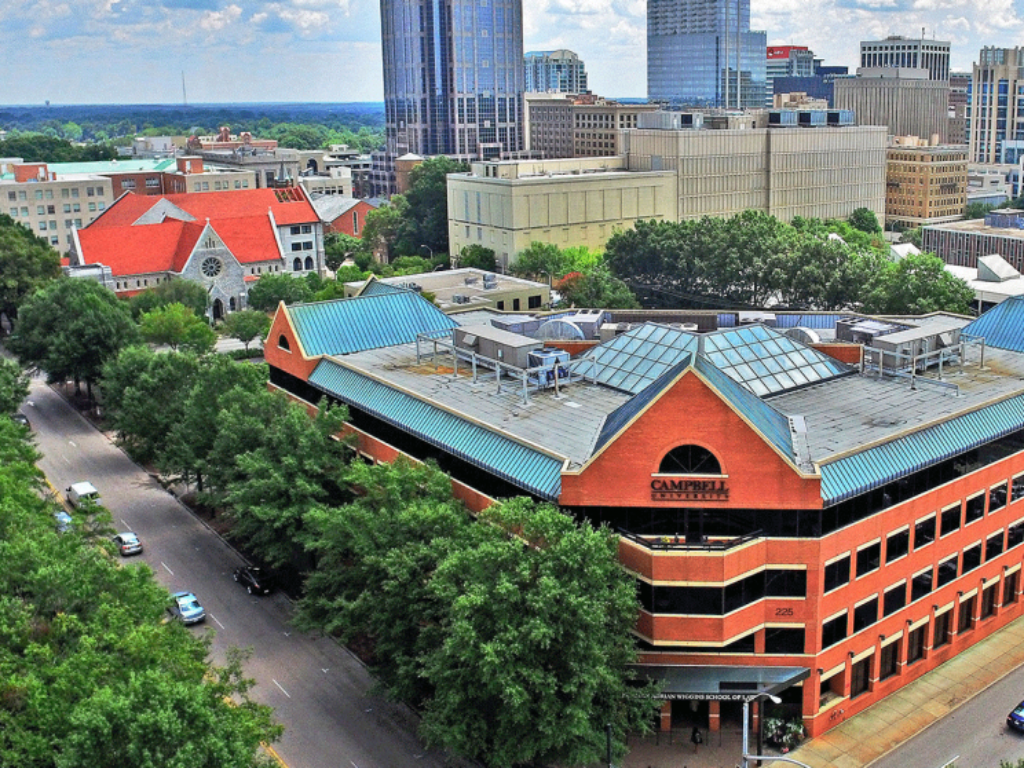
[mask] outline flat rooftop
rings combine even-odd
[[[385,285],[416,290],[412,286],[418,286],[425,292],[433,294],[438,304],[446,309],[470,308],[490,303],[493,296],[510,291],[535,290],[546,292],[550,290],[548,284],[473,268],[462,268],[451,270],[444,270],[397,277],[380,278],[376,281]],[[365,280],[345,283],[346,293],[354,293],[363,287]],[[493,287],[485,287],[484,276],[493,276]],[[454,298],[457,295],[467,298],[466,302],[456,302]]]

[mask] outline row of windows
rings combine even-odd
[[[916,522],[914,526],[914,551],[934,542],[938,528],[938,538],[946,536],[982,518],[985,513],[985,493],[979,493],[962,504],[955,504],[943,510],[939,515],[933,514]],[[1013,479],[1013,486],[1003,483],[992,488],[988,494],[988,510],[990,514],[1005,508],[1007,501],[1007,488],[1011,488],[1011,500],[1015,501],[1024,495],[1024,474]],[[824,591],[827,593],[849,583],[851,559],[848,555],[825,565]],[[856,579],[879,569],[881,561],[881,540],[858,548],[856,555]],[[910,543],[910,526],[889,534],[886,540],[886,565],[908,554]],[[1024,519],[1009,526],[1007,530],[1007,548],[1015,547],[1024,541]],[[1002,548],[994,554],[1001,554]],[[1002,537],[1002,531],[997,536]]]
[[[295,252],[309,250],[313,249],[313,241],[300,241],[298,242],[292,242],[290,246],[290,251]]]
[[[793,597],[806,598],[806,571],[799,570],[767,569],[721,587],[702,587],[653,585],[639,581],[639,594],[641,605],[648,612],[656,614],[722,616],[764,598]]]
[[[302,225],[294,225],[290,227],[290,235],[308,234],[312,233],[312,225],[306,224]]]
[[[54,199],[54,193],[53,189],[36,189],[34,192],[34,199],[38,200],[49,199]],[[14,191],[8,191],[8,201],[26,201],[28,198],[26,190],[16,190]],[[61,196],[64,199],[75,198],[80,198],[80,192],[78,188],[61,188]],[[97,187],[87,186],[86,191],[88,197],[98,196],[102,197],[104,193],[103,187]]]

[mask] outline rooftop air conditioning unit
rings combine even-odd
[[[408,289],[417,293],[422,293],[423,287],[415,282],[411,282],[406,285]]]
[[[469,296],[462,294],[454,294],[452,297],[452,301],[456,304],[469,304],[470,300]]]

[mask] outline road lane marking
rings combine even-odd
[[[285,697],[291,698],[290,694],[286,691],[276,679],[272,679],[272,682],[287,696]]]
[[[211,613],[210,616],[218,625],[221,629],[225,629],[224,625]]]
[[[166,569],[169,574],[173,576],[174,574],[172,570],[164,563],[161,560],[161,563],[162,567]]]
[[[120,517],[121,522],[130,530],[131,527],[127,521],[122,517],[121,519]]]
[[[322,672],[326,675],[329,669],[329,668],[322,668]]]
[[[69,444],[73,447],[77,447],[77,446],[74,441],[68,440]]]
[[[272,746],[262,741],[261,745],[276,763],[283,768],[288,768],[288,766]]]

